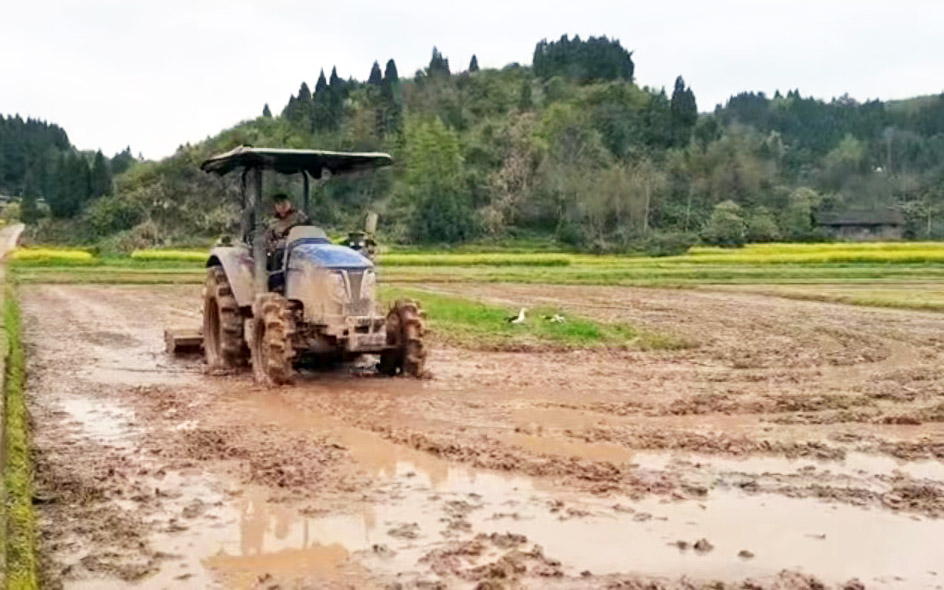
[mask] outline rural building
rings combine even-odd
[[[903,235],[904,220],[900,212],[896,209],[881,209],[883,210],[834,212],[817,215],[817,226],[824,230],[831,236],[839,239],[864,241],[871,240],[901,239]]]

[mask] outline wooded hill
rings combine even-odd
[[[35,234],[40,240],[99,242],[109,250],[166,244],[201,244],[235,228],[236,180],[220,180],[199,172],[198,165],[208,155],[239,145],[389,151],[397,165],[372,176],[326,184],[314,192],[311,217],[332,229],[355,228],[367,210],[380,211],[383,239],[409,243],[453,243],[484,239],[544,238],[591,251],[673,251],[697,240],[730,245],[750,241],[823,239],[814,222],[817,214],[895,209],[903,215],[907,238],[944,238],[944,95],[894,102],[859,102],[847,96],[827,101],[803,96],[799,91],[737,94],[710,114],[698,114],[695,92],[679,76],[671,92],[636,85],[633,56],[614,39],[568,37],[536,44],[532,66],[511,64],[501,69],[480,69],[474,56],[467,68],[457,68],[435,48],[428,67],[402,78],[393,60],[373,64],[365,82],[319,73],[313,88],[304,82],[277,113],[265,105],[262,114],[195,145],[183,145],[173,156],[158,162],[136,162],[116,176],[113,191],[93,190],[75,206],[53,207],[55,192],[44,193],[52,216],[37,223]],[[26,187],[25,179],[5,173],[6,186]],[[297,179],[285,187],[269,181],[266,190],[299,187]]]

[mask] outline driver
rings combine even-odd
[[[268,252],[273,252],[282,245],[283,241],[293,227],[306,224],[310,221],[305,213],[295,209],[289,197],[283,193],[277,193],[272,197],[274,208],[274,216],[269,222],[265,234],[265,241]]]

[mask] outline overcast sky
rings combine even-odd
[[[63,126],[80,149],[101,149],[110,155],[127,146],[151,159],[170,155],[182,142],[195,142],[259,113],[267,101],[277,114],[303,79],[313,87],[319,71],[337,65],[340,76],[366,79],[373,61],[394,58],[403,77],[426,65],[435,44],[449,60],[453,71],[465,69],[473,52],[482,67],[499,67],[511,62],[530,63],[534,45],[540,38],[558,38],[562,33],[616,37],[633,52],[638,84],[669,88],[680,73],[693,88],[701,112],[741,90],[792,89],[827,99],[847,93],[856,98],[901,98],[944,91],[944,2],[937,0],[677,0],[670,2],[618,0],[541,1],[479,0],[472,2],[425,1],[177,0],[1,0],[0,5],[0,113],[42,118]]]

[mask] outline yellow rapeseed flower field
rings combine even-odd
[[[95,257],[89,252],[85,250],[52,248],[43,247],[39,248],[23,248],[21,247],[16,249],[10,254],[10,258],[15,261],[27,261],[34,262],[49,261],[60,262],[66,264],[86,264],[95,262]]]

